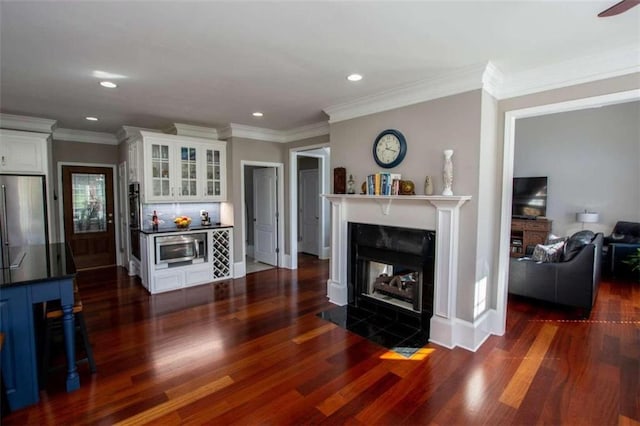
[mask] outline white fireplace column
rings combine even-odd
[[[456,346],[454,332],[454,322],[456,315],[457,278],[458,264],[459,222],[460,206],[470,199],[470,197],[442,197],[437,199],[432,199],[428,201],[436,207],[436,245],[435,266],[434,309],[430,325],[430,341],[437,343],[450,348]]]
[[[348,222],[346,219],[346,211],[347,207],[343,198],[335,197],[337,198],[330,198],[331,204],[331,245],[330,274],[327,285],[327,296],[330,302],[342,306],[348,304],[347,272],[348,250]]]

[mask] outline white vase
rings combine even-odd
[[[433,181],[431,176],[426,176],[425,180],[424,189],[424,194],[427,195],[432,195],[433,193]]]
[[[452,196],[453,194],[452,190],[453,178],[453,167],[452,160],[453,150],[447,149],[449,150],[444,150],[444,166],[443,173],[444,189],[441,195],[448,196]]]

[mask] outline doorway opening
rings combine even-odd
[[[242,214],[243,259],[245,274],[283,266],[284,227],[282,226],[281,214],[284,210],[284,200],[282,188],[283,168],[283,163],[273,163],[242,161],[242,197],[243,201]]]
[[[298,253],[312,254],[320,259],[328,259],[330,255],[330,203],[319,196],[330,191],[330,163],[329,159],[330,151],[328,143],[290,149],[290,219],[289,246],[291,250],[291,269],[298,269]]]
[[[517,119],[525,118],[598,107],[631,101],[640,99],[640,89],[616,93],[533,107],[509,111],[505,113],[503,153],[503,173],[500,232],[498,266],[497,297],[498,330],[496,334],[502,335],[506,330],[506,323],[508,291],[511,233],[512,195],[514,171],[514,157]]]

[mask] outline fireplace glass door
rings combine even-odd
[[[422,310],[421,301],[422,275],[418,269],[401,265],[393,265],[377,261],[361,259],[366,285],[363,290],[365,295],[400,307],[418,312]]]

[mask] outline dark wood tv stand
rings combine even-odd
[[[545,243],[551,230],[552,221],[545,219],[528,219],[512,218],[510,246],[510,253],[511,257],[521,257],[525,256],[527,247]]]

